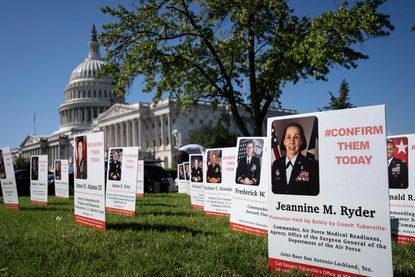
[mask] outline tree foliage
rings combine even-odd
[[[190,132],[189,139],[190,143],[193,143],[201,145],[207,148],[232,147],[236,147],[237,136],[236,134],[229,132],[230,122],[230,118],[227,114],[222,114],[221,118],[215,126],[211,126],[206,124]]]
[[[14,158],[14,168],[15,170],[20,169],[25,169],[30,167],[30,164],[29,159],[18,156]]]
[[[367,59],[368,56],[354,49],[354,45],[363,43],[372,37],[387,36],[393,28],[388,16],[377,11],[384,0],[366,0],[349,2],[344,0],[336,11],[327,11],[314,18],[296,16],[286,0],[197,0],[139,0],[137,5],[127,8],[121,5],[117,8],[103,7],[101,11],[114,17],[114,22],[104,25],[104,32],[99,35],[106,51],[108,64],[102,73],[115,76],[116,94],[123,95],[137,76],[142,75],[145,81],[144,92],[154,92],[157,101],[165,92],[178,100],[181,106],[187,107],[199,99],[209,100],[215,108],[220,102],[229,105],[235,122],[243,135],[261,135],[262,123],[270,107],[279,105],[279,97],[285,84],[289,82],[295,83],[302,79],[313,78],[317,80],[326,80],[331,69],[335,66],[354,68],[359,60]],[[247,113],[256,126],[253,132],[247,129],[242,113]],[[247,84],[248,95],[244,96],[244,87],[241,80]]]
[[[341,83],[339,91],[339,95],[338,97],[334,96],[332,92],[329,91],[330,97],[330,102],[328,106],[326,106],[319,110],[327,111],[328,110],[337,110],[351,108],[356,107],[350,102],[349,93],[349,85],[345,79]]]

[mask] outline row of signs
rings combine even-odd
[[[90,144],[91,148],[89,152],[86,143],[87,139],[94,141],[99,134],[92,134],[76,138],[77,146],[75,157],[75,191],[75,221],[82,220],[82,215],[90,215],[94,218],[94,213],[106,216],[101,210],[113,211],[131,215],[135,214],[136,196],[144,196],[144,160],[138,160],[138,147],[113,148],[109,150],[108,172],[105,195],[104,168],[100,162],[102,158],[99,149],[93,148],[101,144]],[[30,171],[30,194],[32,203],[48,205],[48,159],[47,155],[31,156]],[[19,209],[18,194],[10,149],[7,147],[0,150],[0,175],[5,207]],[[55,196],[63,198],[69,198],[69,167],[68,160],[55,160],[54,182],[55,186]],[[101,201],[102,195],[104,195],[104,201]],[[87,159],[89,155],[91,159]]]
[[[414,206],[415,192],[414,173],[408,167],[415,159],[415,135],[390,137],[385,148],[386,133],[384,105],[363,108],[270,118],[267,123],[267,137],[238,138],[237,148],[208,149],[205,155],[190,155],[190,162],[178,165],[179,192],[190,193],[192,208],[203,209],[205,214],[220,215],[229,215],[231,228],[254,233],[268,234],[269,266],[272,271],[280,272],[295,269],[317,276],[392,276],[391,233],[397,235],[400,242],[415,241]],[[134,188],[137,178],[137,149],[133,147],[110,149],[106,195],[104,185],[104,142],[103,133],[93,133],[75,138],[75,222],[105,230],[105,209],[130,214],[135,206]],[[11,164],[10,151],[4,151],[4,164]],[[39,158],[40,170],[48,164]],[[32,192],[39,188],[35,185]]]
[[[415,191],[415,171],[407,170],[415,159],[415,135],[392,136],[387,138],[387,147],[385,147],[386,134],[384,106],[373,107],[271,118],[267,122],[267,137],[238,138],[237,148],[207,149],[206,155],[190,155],[189,163],[178,164],[179,180],[179,192],[190,193],[192,207],[203,209],[205,214],[230,215],[230,228],[253,233],[268,234],[270,269],[279,272],[296,269],[318,276],[392,276],[391,233],[397,236],[398,242],[415,242],[415,215],[414,211]]]

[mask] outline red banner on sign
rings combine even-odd
[[[112,208],[108,208],[107,206],[106,211],[115,212],[120,214],[131,215],[135,215],[135,211],[124,210],[122,209]]]
[[[30,201],[34,204],[47,205],[48,205],[48,202],[34,200]]]
[[[199,205],[191,205],[192,209],[203,210],[204,207]]]
[[[231,215],[227,213],[214,212],[208,211],[204,211],[204,214],[206,215],[217,216],[221,216],[228,217]]]
[[[85,217],[77,215],[75,215],[74,220],[75,223],[88,226],[99,230],[105,232],[106,230],[106,225],[105,221],[101,221]]]
[[[19,204],[5,204],[5,208],[12,209],[19,209]]]
[[[315,266],[299,263],[283,260],[272,258],[268,258],[268,263],[270,271],[279,273],[283,272],[287,272],[293,270],[299,270],[311,275],[312,276],[326,276],[347,277],[351,277],[366,276],[368,275],[363,275],[346,272],[332,269]]]
[[[413,236],[408,236],[398,235],[397,238],[397,242],[400,244],[408,244],[415,243],[415,237]]]
[[[235,223],[230,223],[230,228],[234,230],[242,231],[247,233],[263,235],[265,235],[269,232],[267,230],[256,228],[249,226],[244,225]]]

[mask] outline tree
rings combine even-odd
[[[236,147],[237,136],[236,134],[229,132],[230,122],[230,117],[223,113],[220,119],[217,124],[213,127],[206,124],[190,132],[189,137],[189,142],[199,144],[207,148]]]
[[[177,99],[180,106],[186,107],[200,99],[211,101],[213,109],[220,103],[227,104],[242,135],[261,135],[262,123],[271,107],[279,105],[279,97],[285,84],[297,82],[302,79],[313,78],[317,80],[326,80],[331,69],[337,65],[348,69],[357,67],[357,61],[369,58],[364,54],[352,48],[357,44],[361,44],[371,38],[389,35],[389,31],[394,29],[387,15],[381,13],[377,10],[384,0],[372,0],[354,1],[352,6],[346,0],[334,11],[327,11],[314,18],[296,16],[285,0],[201,0],[197,1],[185,0],[139,0],[137,5],[129,9],[119,4],[118,8],[103,7],[101,11],[114,17],[115,21],[103,26],[104,32],[100,34],[100,39],[106,50],[108,65],[103,68],[102,75],[113,75],[116,85],[115,94],[123,95],[136,77],[142,74],[145,83],[144,92],[155,92],[154,100],[158,100],[165,92]],[[253,120],[255,127],[252,133],[247,127],[241,113],[247,113]],[[247,82],[248,96],[244,96],[243,82]]]
[[[332,92],[329,91],[330,97],[330,101],[329,106],[326,106],[321,109],[318,109],[319,111],[336,110],[351,108],[355,107],[354,105],[350,103],[349,92],[349,85],[345,79],[341,83],[339,91],[339,95],[338,97],[334,96]]]
[[[25,169],[30,167],[30,164],[29,159],[18,156],[14,158],[14,168],[15,170],[20,169]]]

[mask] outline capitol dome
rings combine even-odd
[[[96,79],[97,75],[105,64],[100,55],[99,50],[100,45],[97,39],[97,35],[95,25],[93,25],[91,39],[88,45],[89,50],[88,55],[83,62],[76,67],[73,71],[64,92],[64,102],[59,106],[60,120],[60,129],[90,129],[92,126],[92,121],[101,113],[107,110],[114,101],[112,94],[113,87],[111,78],[103,77]]]

